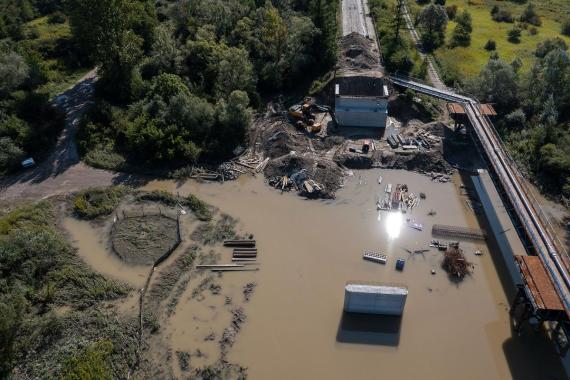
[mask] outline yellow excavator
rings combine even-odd
[[[289,115],[292,119],[296,121],[295,126],[300,129],[305,129],[309,133],[319,133],[322,128],[322,123],[315,121],[315,115],[312,111],[314,105],[311,98],[305,98],[303,104],[298,104],[294,105],[289,108]]]

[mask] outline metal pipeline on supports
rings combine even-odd
[[[408,77],[394,75],[390,76],[394,83],[443,99],[464,104],[470,112],[467,112],[470,119],[473,118],[472,124],[480,124],[483,135],[480,135],[481,131],[474,125],[477,134],[485,150],[488,150],[496,155],[499,164],[507,178],[497,169],[497,176],[503,177],[504,185],[513,187],[520,202],[514,199],[513,204],[518,210],[519,202],[526,212],[519,210],[521,221],[525,224],[527,232],[534,243],[540,255],[549,257],[554,263],[556,271],[548,265],[546,266],[567,308],[570,309],[570,300],[568,300],[557,275],[561,276],[566,287],[570,292],[570,277],[553,244],[550,237],[541,224],[532,206],[528,204],[528,196],[521,188],[517,178],[515,178],[504,158],[509,156],[502,148],[502,143],[494,130],[490,132],[486,129],[494,129],[491,122],[483,119],[479,116],[477,107],[478,101],[473,97],[464,96],[448,91],[443,91]],[[525,220],[524,213],[529,217],[531,223],[538,232],[539,237],[535,236]],[[539,239],[546,249],[546,253],[542,251]],[[487,145],[484,140],[488,141]]]
[[[501,148],[497,153],[500,145],[496,137],[492,138],[487,131],[483,127],[483,131],[491,143],[494,143],[493,147],[496,155],[508,178],[510,183],[514,188],[534,226],[538,232],[541,240],[546,248],[548,256],[552,259],[556,267],[558,274],[562,276],[564,282],[567,288],[570,289],[570,277],[566,269],[561,262],[557,252],[537,217],[533,208],[528,203],[526,192],[523,191],[518,181],[512,173],[508,164],[504,162],[504,152]],[[570,302],[562,290],[561,284],[559,284],[551,268],[548,268],[560,292],[566,306],[570,310]],[[470,101],[468,104],[477,120],[482,126],[483,122],[477,114],[476,105],[475,101]],[[541,249],[537,245],[537,250]],[[536,239],[534,238],[536,246]]]

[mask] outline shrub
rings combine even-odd
[[[512,15],[509,11],[505,10],[503,10],[499,8],[499,9],[496,13],[492,14],[492,19],[497,22],[501,22],[512,23],[514,22],[514,19]]]
[[[445,6],[446,2],[446,0],[434,0],[434,2],[435,4]]]
[[[101,188],[94,188],[83,191],[75,195],[73,202],[74,213],[78,216],[87,219],[93,219],[100,216],[111,214],[118,204],[123,195],[128,191],[124,186],[115,186],[117,187]]]
[[[538,30],[537,28],[533,26],[528,29],[530,35],[536,35],[538,34]]]
[[[522,33],[520,28],[516,26],[515,25],[508,33],[508,41],[512,43],[519,43],[520,41],[521,35]]]
[[[565,41],[560,38],[556,37],[556,38],[547,39],[539,43],[535,52],[535,55],[540,58],[544,58],[547,54],[553,50],[558,49],[566,51],[568,47]]]
[[[452,47],[462,46],[465,47],[469,46],[471,42],[472,22],[471,16],[466,10],[456,17],[457,26],[455,28],[452,34],[450,45]]]
[[[102,340],[87,347],[80,353],[69,358],[65,364],[64,373],[61,379],[64,380],[72,380],[90,378],[90,379],[103,378],[112,378],[111,360],[110,360],[113,349],[113,345],[111,341],[107,340]]]
[[[510,128],[516,128],[518,129],[523,128],[526,122],[526,116],[523,110],[519,108],[506,115],[506,120]]]
[[[458,9],[457,5],[454,4],[450,6],[446,6],[445,10],[446,10],[447,15],[450,20],[454,20],[455,16],[456,16]]]
[[[563,35],[570,36],[570,17],[562,22],[561,29],[561,34]]]
[[[4,173],[9,172],[16,169],[19,163],[24,157],[24,153],[20,147],[9,137],[0,137],[0,173]]]
[[[48,17],[48,23],[53,24],[61,24],[65,23],[67,19],[66,15],[62,12],[61,11],[57,11],[53,13]]]
[[[492,51],[496,50],[496,42],[493,40],[491,39],[487,41],[484,47],[486,51]]]
[[[209,221],[212,219],[213,215],[212,211],[209,205],[205,202],[201,200],[197,197],[191,194],[186,197],[184,204],[188,206],[194,213],[199,220],[205,221]]]
[[[542,23],[540,17],[536,12],[532,3],[529,3],[528,5],[523,12],[520,17],[520,21],[523,22],[536,26],[540,26]]]
[[[103,148],[95,148],[95,149],[88,151],[84,157],[84,160],[86,164],[93,167],[98,168],[109,170],[113,170],[118,171],[124,169],[126,164],[126,160],[124,156],[111,150]]]

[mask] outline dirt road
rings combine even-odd
[[[441,90],[449,90],[445,85],[441,79],[437,70],[435,64],[431,55],[424,53],[421,42],[420,37],[416,30],[405,2],[403,2],[403,14],[407,29],[409,30],[413,40],[418,48],[418,51],[423,60],[427,60],[428,66],[428,77],[433,86]]]
[[[52,152],[47,159],[32,169],[6,178],[0,181],[0,200],[8,201],[14,199],[37,199],[79,190],[94,186],[105,186],[115,184],[131,184],[144,183],[140,177],[97,169],[88,166],[81,162],[76,143],[76,137],[81,117],[91,103],[96,77],[96,71],[92,70],[79,80],[77,84],[54,99],[54,104],[64,110],[66,115],[64,128]]]

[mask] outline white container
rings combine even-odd
[[[393,315],[402,315],[408,293],[408,289],[404,286],[398,286],[375,283],[363,283],[353,282],[347,284],[345,287],[344,311],[348,312],[374,314]]]

